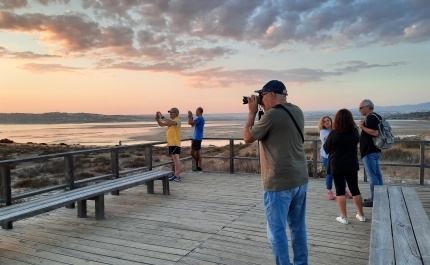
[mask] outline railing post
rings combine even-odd
[[[419,177],[420,185],[424,185],[424,177],[425,159],[425,143],[426,142],[422,141],[420,143],[420,170]]]
[[[0,194],[1,198],[6,200],[6,206],[8,206],[12,204],[11,193],[11,175],[10,164],[8,164],[0,166],[0,177],[1,187]],[[13,229],[13,224],[12,222],[8,222],[3,224],[2,223],[2,228],[5,229]]]
[[[145,146],[145,166],[149,167],[148,168],[148,171],[150,171],[154,168],[151,167],[153,166],[152,161],[152,145],[147,145],[149,146]]]
[[[70,184],[68,189],[70,190],[74,189],[74,160],[73,155],[67,155],[69,156],[64,156],[64,161],[65,173],[66,183]],[[67,205],[66,204],[66,208],[75,208],[75,203],[71,203]]]
[[[232,140],[229,140],[230,144],[230,174],[234,174],[234,140],[230,139]]]
[[[314,140],[313,143],[313,177],[316,178],[318,177],[317,172],[317,140]]]
[[[118,149],[116,148],[110,152],[111,160],[111,173],[115,175],[115,179],[119,178],[119,160]],[[114,190],[116,191],[111,191],[111,195],[119,195],[119,190]]]

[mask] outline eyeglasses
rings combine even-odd
[[[363,107],[359,107],[359,111],[360,110],[364,108],[369,106],[361,106]]]

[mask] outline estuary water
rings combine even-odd
[[[26,143],[30,142],[35,143],[58,144],[62,143],[69,144],[108,146],[117,145],[120,140],[123,145],[138,144],[165,140],[166,127],[160,127],[154,122],[116,122],[112,123],[90,123],[68,124],[12,124],[0,125],[0,139],[6,138],[12,140],[17,143]],[[218,120],[214,121],[206,120],[205,133],[205,137],[218,138],[241,138],[245,121],[239,120]],[[430,134],[430,120],[389,120],[392,129],[395,136],[401,137],[425,134]],[[305,119],[305,131],[317,131],[318,119]],[[181,138],[191,138],[193,128],[183,121],[181,134]],[[228,141],[205,140],[203,145],[211,145],[222,146],[228,144]],[[190,143],[183,143],[186,146]]]

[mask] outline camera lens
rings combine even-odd
[[[247,96],[243,96],[243,104],[248,104],[248,97]]]

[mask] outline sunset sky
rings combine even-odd
[[[278,79],[287,85],[289,101],[308,111],[358,107],[361,100],[369,97],[378,106],[416,104],[430,101],[430,0],[199,0],[0,0],[0,113],[82,112],[106,114],[149,114],[159,110],[165,113],[172,107],[177,107],[182,114],[201,106],[208,113],[228,113],[247,112],[247,107],[242,104],[242,96],[251,94],[272,79]]]

